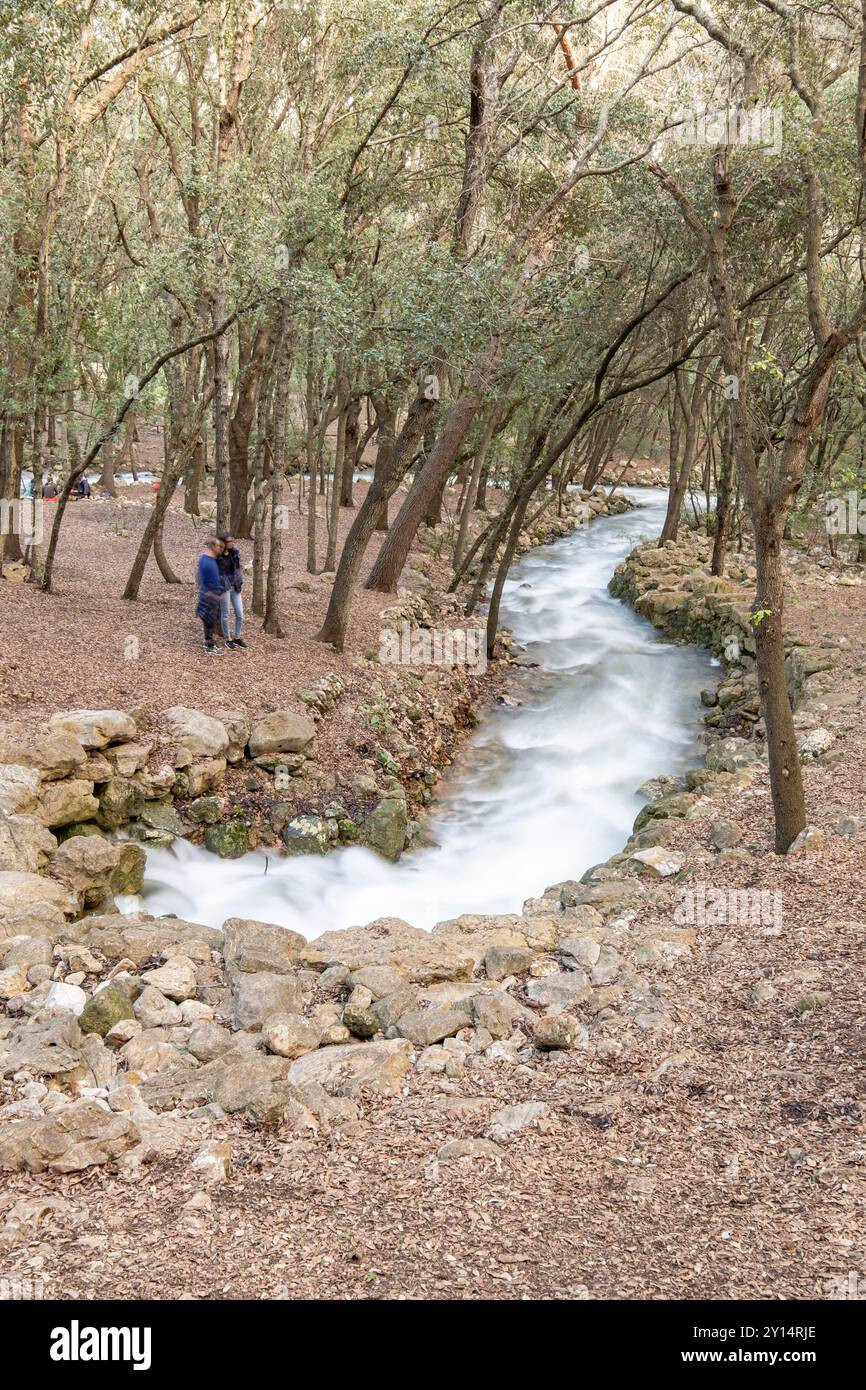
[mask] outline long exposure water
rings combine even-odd
[[[710,681],[711,658],[701,650],[672,646],[606,590],[612,571],[640,539],[659,535],[667,495],[663,490],[635,489],[630,494],[640,505],[620,516],[599,520],[561,540],[525,555],[513,568],[504,592],[502,618],[525,649],[511,685],[519,706],[498,705],[486,714],[439,790],[429,826],[436,847],[416,850],[394,865],[362,847],[341,848],[325,856],[284,857],[260,852],[225,861],[184,841],[148,854],[144,899],[146,909],[216,926],[233,915],[278,923],[312,937],[324,931],[394,915],[424,928],[462,913],[511,913],[550,884],[579,877],[588,867],[620,849],[643,801],[636,788],[651,775],[680,772],[695,761],[699,731],[699,690]]]

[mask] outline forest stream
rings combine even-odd
[[[363,847],[345,847],[323,856],[284,857],[259,851],[228,861],[181,840],[148,854],[144,898],[147,910],[219,927],[231,915],[282,924],[308,937],[390,915],[425,928],[463,913],[518,913],[524,901],[557,882],[575,878],[622,847],[644,800],[637,788],[652,775],[679,773],[696,762],[699,750],[699,691],[713,682],[712,659],[702,650],[671,645],[606,590],[614,568],[640,540],[659,535],[667,492],[644,488],[627,490],[638,506],[622,515],[598,520],[555,543],[528,553],[513,568],[505,588],[502,617],[522,650],[509,678],[514,703],[489,709],[441,786],[427,826],[435,847],[419,848],[394,865]]]

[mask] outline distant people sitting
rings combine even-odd
[[[218,557],[222,551],[222,542],[215,536],[207,539],[198,563],[198,600],[196,613],[203,623],[204,633],[204,650],[210,654],[222,654],[223,647],[214,642],[214,634],[217,621],[220,615],[220,606],[223,589],[222,578],[218,563]]]
[[[76,484],[75,490],[75,494],[78,499],[91,498],[91,486],[87,478],[84,474]]]
[[[222,631],[227,649],[245,648],[247,645],[241,636],[244,614],[241,592],[243,584],[242,563],[240,554],[230,533],[222,532],[218,537],[222,547],[217,559],[223,586],[220,608]],[[234,636],[232,636],[232,615],[234,615]]]
[[[52,475],[49,475],[43,485],[42,494],[44,499],[49,500],[55,500],[59,494],[59,489],[57,484]]]

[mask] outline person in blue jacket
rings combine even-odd
[[[223,589],[221,600],[221,627],[227,649],[245,648],[247,644],[241,637],[244,614],[241,592],[243,584],[242,562],[240,554],[230,533],[224,532],[217,537],[222,544],[222,550],[217,559],[222,579]],[[232,611],[234,615],[234,637],[232,637]]]
[[[204,633],[204,651],[210,654],[221,654],[224,648],[214,642],[214,631],[220,615],[220,607],[223,584],[218,562],[218,557],[222,550],[222,544],[216,536],[207,539],[198,563],[198,599],[196,613],[203,623]]]

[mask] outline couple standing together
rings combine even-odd
[[[247,647],[241,636],[244,615],[241,592],[243,583],[242,564],[240,554],[230,533],[221,533],[206,540],[198,565],[198,585],[199,593],[196,614],[204,624],[204,651],[214,654]],[[214,637],[217,619],[220,619],[225,646],[216,643]],[[232,617],[234,617],[234,634],[232,637]]]

